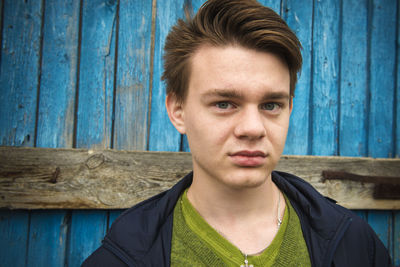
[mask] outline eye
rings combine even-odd
[[[277,103],[265,103],[261,105],[261,109],[266,110],[273,110],[277,109],[281,107],[281,105]]]
[[[228,102],[219,102],[215,104],[217,108],[221,109],[225,109],[232,108],[232,104]]]

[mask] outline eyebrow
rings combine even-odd
[[[243,95],[238,90],[232,89],[214,89],[210,91],[209,91],[202,95],[202,98],[217,97],[236,98],[243,98]]]
[[[240,99],[244,98],[243,94],[237,90],[235,89],[214,89],[208,92],[207,92],[200,97],[203,99],[205,99],[213,97],[221,97],[233,99]],[[275,100],[290,99],[290,97],[289,93],[283,92],[267,92],[262,96],[262,100],[264,101],[269,100]]]

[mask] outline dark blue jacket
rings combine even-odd
[[[272,172],[272,178],[275,184],[285,193],[299,217],[311,260],[312,266],[337,266],[344,267],[390,266],[390,258],[386,249],[369,225],[350,211],[323,197],[309,184],[296,176],[281,172]],[[184,178],[169,190],[151,198],[129,209],[116,219],[103,241],[102,246],[98,249],[84,262],[82,266],[169,266],[170,262],[173,216],[174,207],[180,195],[192,183],[192,173]]]

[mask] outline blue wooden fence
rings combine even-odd
[[[109,148],[129,150],[179,151],[188,149],[187,141],[174,130],[167,117],[164,106],[164,85],[160,80],[162,69],[162,49],[166,35],[176,19],[183,16],[185,3],[197,10],[204,0],[10,0],[0,1],[1,54],[0,63],[0,146],[13,146],[83,148]],[[400,105],[399,2],[394,0],[263,0],[261,2],[281,14],[299,37],[303,45],[304,65],[297,89],[285,154],[389,157],[400,157]],[[79,266],[84,258],[97,248],[109,226],[121,211],[77,210],[0,210],[0,266]],[[396,265],[400,265],[400,211],[356,211],[372,226],[391,253]]]

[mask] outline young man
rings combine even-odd
[[[165,49],[165,69],[164,76],[167,86],[166,108],[171,121],[179,132],[187,135],[193,159],[193,171],[171,189],[131,208],[118,218],[105,238],[102,246],[85,261],[84,266],[340,266],[388,266],[390,261],[387,251],[369,226],[349,211],[324,198],[307,183],[293,175],[273,171],[283,151],[291,113],[297,74],[301,66],[300,42],[284,22],[276,13],[253,0],[210,0],[202,7],[194,18],[186,21],[180,20],[167,37]]]

